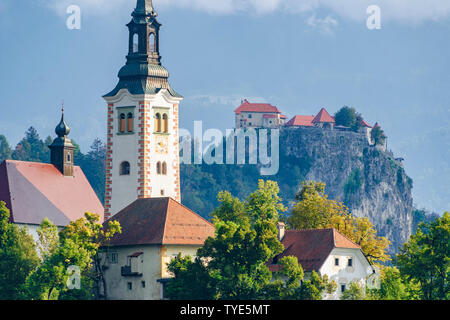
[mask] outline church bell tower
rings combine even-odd
[[[60,122],[55,129],[57,136],[49,147],[51,154],[50,158],[51,162],[64,176],[69,177],[73,177],[74,173],[74,153],[75,147],[67,136],[70,132],[70,128],[66,123],[64,119],[64,108],[63,108]]]
[[[127,25],[129,32],[127,61],[118,74],[119,81],[114,90],[104,96],[108,106],[106,182],[105,205],[105,219],[109,218],[139,198],[170,197],[181,202],[179,163],[178,107],[183,98],[171,88],[168,79],[170,73],[162,66],[159,46],[161,25],[157,20],[157,15],[150,0],[137,0],[137,5],[132,14],[132,21]]]

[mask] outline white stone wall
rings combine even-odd
[[[170,197],[181,202],[179,174],[178,110],[178,105],[182,98],[174,98],[165,90],[161,90],[157,95],[143,95],[133,96],[126,90],[122,89],[115,97],[107,98],[108,106],[108,132],[106,185],[105,204],[105,218],[112,216],[139,198],[160,197]],[[134,107],[134,134],[119,134],[119,111],[121,107]],[[155,110],[163,110],[168,116],[168,134],[155,133]],[[130,175],[120,175],[120,164],[127,160],[130,164]],[[158,162],[167,162],[167,175],[157,174],[156,166]],[[156,145],[162,142],[165,144],[164,152]]]
[[[373,271],[372,267],[362,253],[360,249],[347,249],[335,248],[331,253],[319,271],[321,275],[328,275],[329,279],[335,281],[337,285],[337,289],[335,293],[331,295],[325,295],[324,299],[336,300],[340,298],[341,294],[341,285],[345,283],[347,290],[351,282],[357,282],[365,286],[367,278]],[[352,257],[352,267],[348,267],[348,259]],[[339,258],[339,266],[335,266],[335,258]]]
[[[170,246],[148,245],[146,246],[132,246],[108,248],[108,252],[103,255],[114,253],[118,254],[118,263],[107,263],[107,268],[105,271],[105,277],[107,284],[107,289],[108,299],[113,300],[161,300],[162,286],[157,280],[172,277],[167,271],[167,264],[180,253],[184,256],[189,255],[194,257],[199,246]],[[128,265],[128,256],[137,252],[144,252],[138,261],[142,264],[142,276],[121,276],[121,267]],[[129,289],[128,283],[132,283],[132,290]],[[142,286],[142,282],[145,282],[145,287]]]

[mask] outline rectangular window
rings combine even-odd
[[[144,281],[141,282],[142,288],[145,288],[146,286],[146,282]]]
[[[117,264],[118,262],[118,253],[110,253],[108,256],[109,263],[113,264]]]
[[[335,266],[339,266],[339,258],[335,258]]]
[[[132,283],[130,282],[127,283],[128,290],[132,290]]]
[[[342,293],[345,292],[346,288],[346,285],[345,284],[341,284],[341,291]]]
[[[348,261],[348,266],[351,267],[352,267],[353,263],[352,258],[349,258]]]

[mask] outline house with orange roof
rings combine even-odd
[[[195,257],[198,249],[202,246],[208,237],[214,237],[215,227],[209,222],[170,197],[156,198],[138,199],[115,215],[110,220],[118,221],[122,228],[122,233],[115,235],[103,254],[107,287],[108,299],[119,300],[153,300],[164,299],[165,284],[172,276],[167,269],[167,264],[181,253],[185,256]]]
[[[104,208],[80,167],[74,165],[74,147],[68,137],[70,130],[64,119],[64,112],[61,119],[55,130],[57,137],[50,146],[51,164],[42,163],[7,160],[0,164],[0,201],[5,202],[7,207],[10,211],[10,222],[22,226],[26,226],[36,242],[38,239],[37,230],[44,219],[47,218],[60,229],[71,222],[83,217],[86,212],[99,214],[102,223],[104,218]]]
[[[313,271],[317,272],[321,276],[326,275],[337,284],[337,290],[332,294],[325,294],[323,298],[332,300],[339,299],[342,293],[349,287],[350,283],[355,282],[363,286],[373,283],[377,276],[376,271],[363,252],[360,246],[353,242],[333,228],[327,229],[285,230],[284,223],[279,223],[278,226],[280,240],[284,246],[284,251],[273,259],[268,263],[269,269],[273,272],[278,271],[280,267],[278,263],[282,257],[292,256],[296,257],[303,268],[307,280]]]
[[[275,106],[265,103],[251,103],[245,99],[241,104],[235,111],[235,126],[237,129],[242,128],[278,128],[282,126],[286,123],[286,116],[282,114],[280,110]]]

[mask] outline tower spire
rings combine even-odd
[[[152,0],[137,0],[137,3],[135,11],[133,12],[133,16],[138,15],[150,15],[156,17],[157,15],[156,11],[154,9],[152,4]]]
[[[73,171],[74,164],[73,157],[75,148],[72,143],[70,139],[67,137],[70,132],[70,128],[66,123],[64,119],[64,103],[62,104],[61,113],[62,113],[60,123],[56,126],[55,131],[57,136],[49,147],[51,151],[51,163],[65,176],[73,176],[74,169]]]

